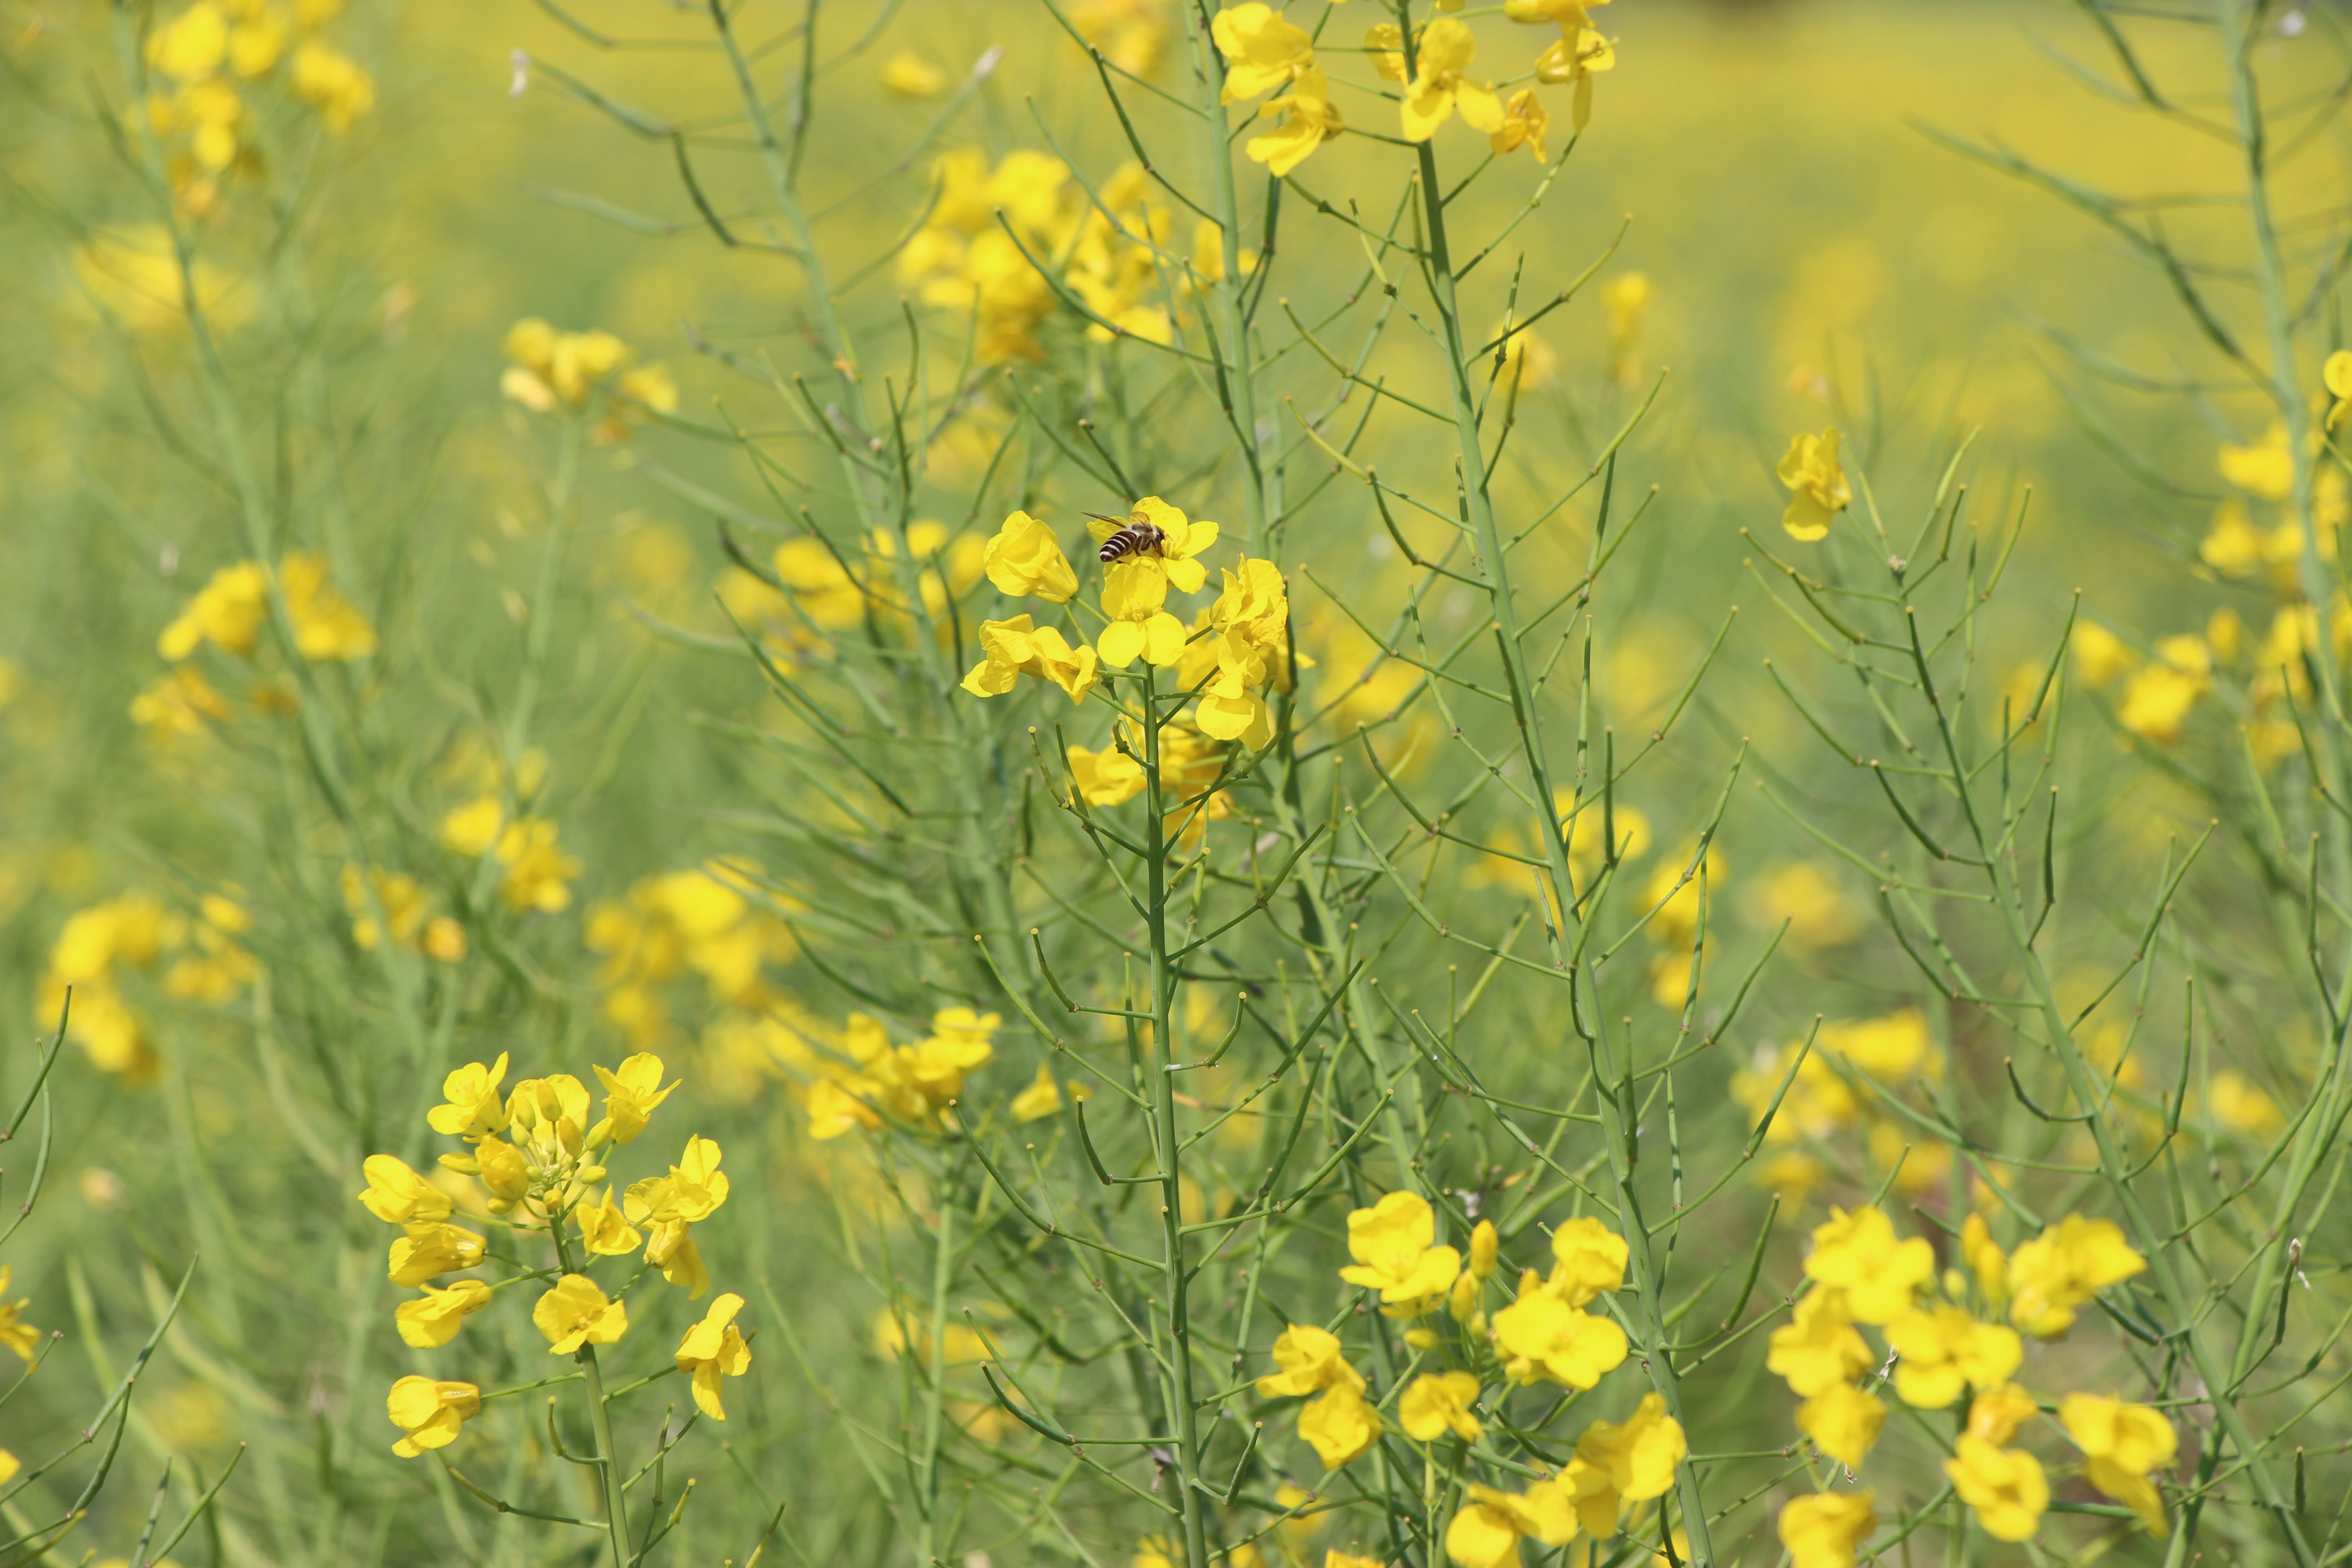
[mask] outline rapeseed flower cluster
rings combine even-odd
[[[1789,1085],[1764,1134],[1764,1148],[1776,1151],[1757,1167],[1757,1184],[1801,1199],[1828,1183],[1831,1172],[1822,1154],[1840,1133],[1858,1131],[1874,1163],[1895,1169],[1896,1190],[1907,1194],[1933,1191],[1942,1184],[1950,1168],[1951,1152],[1942,1143],[1919,1141],[1917,1127],[1885,1102],[1907,1083],[1942,1081],[1945,1063],[1922,1012],[1908,1007],[1873,1018],[1824,1023],[1808,1053],[1799,1042],[1758,1051],[1751,1064],[1734,1074],[1730,1091],[1753,1122],[1760,1123],[1786,1079]]]
[[[820,537],[788,539],[772,552],[766,576],[732,565],[719,578],[717,595],[736,625],[757,635],[767,656],[790,667],[829,655],[834,635],[865,625],[904,625],[909,603],[898,536],[887,529],[874,530],[859,551],[846,551]],[[950,530],[934,519],[916,519],[905,529],[905,555],[915,563],[914,597],[944,642],[951,631],[944,623],[951,605],[961,602],[983,576],[983,542],[972,532]]]
[[[499,869],[497,889],[500,902],[516,914],[561,912],[571,905],[571,884],[583,869],[581,861],[562,850],[559,826],[550,818],[511,812],[496,794],[484,794],[444,814],[439,825],[439,844],[450,854],[468,860],[494,859]]]
[[[643,1052],[594,1073],[604,1090],[604,1114],[591,1121],[591,1091],[569,1074],[520,1081],[502,1094],[509,1057],[450,1072],[426,1121],[436,1133],[463,1140],[467,1152],[440,1155],[441,1173],[429,1179],[390,1153],[369,1156],[358,1201],[374,1216],[402,1229],[390,1249],[388,1276],[418,1294],[394,1310],[401,1340],[418,1350],[441,1350],[457,1339],[466,1319],[489,1307],[499,1292],[556,1276],[535,1299],[530,1318],[554,1354],[590,1356],[629,1332],[628,1285],[611,1296],[591,1273],[597,1258],[643,1256],[635,1279],[654,1270],[694,1301],[709,1292],[710,1279],[690,1231],[727,1201],[730,1185],[716,1142],[692,1136],[667,1173],[632,1182],[616,1200],[607,1162],[643,1134],[677,1082],[664,1083],[660,1058]],[[387,1415],[403,1434],[393,1451],[407,1458],[450,1444],[488,1398],[475,1384],[413,1375],[397,1380],[387,1395]],[[723,1421],[722,1378],[746,1373],[751,1352],[735,1321],[744,1299],[726,1292],[683,1337],[672,1359],[704,1414]],[[540,1237],[551,1247],[553,1269],[510,1268],[508,1278],[489,1281],[477,1276],[489,1254],[487,1237],[456,1221],[501,1225],[519,1238]]]
[[[362,67],[316,36],[341,11],[341,0],[294,0],[287,5],[267,0],[196,0],[147,35],[144,56],[152,82],[142,106],[145,123],[166,149],[165,174],[183,210],[200,216],[216,208],[225,179],[260,163],[257,142],[260,116],[247,93],[273,84],[310,110],[329,132],[341,135],[374,106],[374,80]]]
[[[1769,1340],[1766,1364],[1800,1397],[1797,1427],[1851,1476],[1861,1468],[1886,1421],[1885,1385],[1915,1410],[1944,1410],[1968,1398],[1966,1420],[1944,1468],[1952,1488],[1990,1537],[2013,1543],[2034,1536],[2052,1493],[2042,1461],[2014,1439],[2049,1407],[2011,1380],[2024,1361],[2024,1337],[2053,1339],[2073,1324],[2077,1308],[2146,1268],[2112,1223],[2071,1215],[2005,1255],[1980,1215],[1969,1215],[1958,1239],[1958,1268],[1938,1277],[1934,1249],[1923,1237],[1900,1238],[1882,1210],[1867,1205],[1850,1213],[1837,1210],[1815,1231],[1804,1267],[1810,1287]],[[2173,1457],[2177,1440],[2171,1424],[2155,1409],[2072,1393],[2058,1404],[2059,1423],[2084,1456],[2083,1475],[2094,1487],[2136,1510],[2156,1534],[2168,1528],[2152,1473]],[[1876,1521],[1872,1491],[1824,1492],[1783,1508],[1780,1542],[1807,1568],[1849,1568]],[[1876,1329],[1885,1343],[1884,1354],[1863,1337],[1862,1327]]]
[[[499,383],[502,396],[533,413],[603,412],[592,433],[598,441],[607,444],[627,439],[631,420],[677,412],[678,390],[667,368],[661,363],[634,364],[635,353],[622,340],[606,331],[564,331],[536,317],[518,321],[507,332],[501,347],[509,363]]]
[[[53,944],[36,992],[34,1016],[43,1025],[54,1024],[71,989],[71,1034],[93,1067],[135,1084],[152,1080],[160,1065],[152,1034],[123,987],[130,974],[161,970],[158,987],[168,999],[218,1006],[233,1000],[260,975],[260,964],[241,942],[253,922],[242,889],[228,885],[196,899],[193,911],[173,909],[152,894],[134,890],[87,907],[68,917]]]
[[[688,974],[700,978],[710,1002],[741,1012],[761,1012],[778,999],[764,977],[767,964],[787,963],[798,950],[784,922],[746,896],[761,869],[748,861],[716,858],[692,869],[657,874],[637,880],[622,899],[599,901],[589,913],[585,944],[603,959],[597,980],[604,991],[602,1016],[635,1045],[656,1044],[669,1028],[660,993],[666,983]]]
[[[257,660],[270,616],[273,586],[282,605],[296,656],[308,662],[355,662],[373,658],[378,637],[370,620],[330,583],[326,560],[316,553],[296,551],[284,556],[274,570],[259,561],[243,561],[216,570],[158,636],[157,650],[171,668],[135,695],[128,710],[134,721],[158,744],[199,736],[231,717],[231,705],[195,661],[205,647],[249,662]],[[283,679],[256,679],[250,696],[258,711],[281,714],[292,711],[297,699]]]
[[[880,1130],[887,1119],[917,1129],[953,1126],[955,1107],[963,1095],[967,1076],[994,1061],[992,1037],[1003,1022],[996,1013],[981,1014],[967,1006],[950,1006],[933,1014],[930,1034],[912,1044],[893,1047],[886,1026],[867,1015],[851,1015],[835,1049],[819,1062],[820,1076],[809,1087],[806,1101],[811,1136],[820,1142],[840,1137],[856,1129]]]
[[[1630,1253],[1623,1238],[1591,1216],[1566,1221],[1551,1236],[1551,1272],[1523,1271],[1513,1300],[1488,1316],[1483,1295],[1500,1269],[1500,1238],[1492,1222],[1481,1221],[1470,1233],[1467,1253],[1436,1240],[1435,1212],[1420,1194],[1401,1189],[1347,1216],[1350,1263],[1339,1270],[1340,1279],[1370,1293],[1383,1315],[1411,1322],[1405,1342],[1423,1354],[1445,1354],[1446,1370],[1420,1373],[1397,1394],[1396,1421],[1407,1437],[1428,1446],[1451,1440],[1474,1449],[1486,1430],[1478,1412],[1486,1391],[1545,1383],[1588,1392],[1628,1357],[1626,1334],[1611,1317],[1589,1310],[1602,1297],[1622,1289]],[[1517,1492],[1472,1484],[1444,1536],[1446,1552],[1464,1568],[1497,1568],[1518,1562],[1521,1540],[1559,1547],[1581,1531],[1597,1542],[1618,1533],[1625,1507],[1664,1496],[1687,1452],[1685,1435],[1660,1395],[1652,1392],[1622,1423],[1591,1422],[1560,1472]],[[1261,1398],[1304,1397],[1297,1430],[1329,1470],[1344,1467],[1370,1447],[1387,1426],[1336,1335],[1316,1325],[1292,1323],[1271,1347],[1276,1370],[1255,1384]],[[1426,1322],[1442,1310],[1454,1329],[1450,1336]]]

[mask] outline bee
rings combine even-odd
[[[1087,513],[1097,521],[1119,525],[1118,530],[1102,542],[1097,558],[1106,565],[1128,555],[1159,552],[1165,539],[1164,531],[1151,523],[1136,518],[1123,519],[1103,514]]]

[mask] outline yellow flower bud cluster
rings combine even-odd
[[[151,1031],[123,987],[129,974],[162,970],[158,987],[168,999],[218,1006],[232,1001],[260,975],[260,964],[240,942],[252,921],[241,888],[228,884],[196,900],[193,912],[173,909],[153,895],[135,890],[84,908],[68,918],[53,945],[35,994],[34,1016],[40,1026],[53,1027],[71,989],[70,1035],[95,1068],[136,1084],[152,1080],[160,1066]]]
[[[2042,1460],[2013,1439],[2045,1407],[2011,1379],[2023,1362],[2022,1334],[2053,1338],[2073,1324],[2076,1308],[2146,1267],[2112,1223],[2069,1215],[2007,1255],[1978,1215],[1965,1220],[1957,1250],[1968,1271],[1945,1274],[1939,1300],[1934,1247],[1923,1237],[1899,1238],[1885,1213],[1869,1205],[1850,1214],[1838,1210],[1814,1232],[1804,1268],[1811,1286],[1769,1341],[1767,1364],[1802,1401],[1795,1416],[1801,1431],[1852,1476],[1875,1443],[1888,1413],[1876,1390],[1887,1381],[1907,1405],[1945,1410],[1969,1394],[1968,1417],[1945,1473],[1988,1535],[2003,1542],[2025,1542],[2035,1534],[2052,1495]],[[2084,1456],[2084,1475],[2095,1488],[2135,1510],[2158,1535],[2167,1528],[2151,1471],[2171,1459],[2177,1439],[2169,1422],[2151,1408],[2080,1394],[2064,1396],[2059,1422]],[[1780,1542],[1804,1568],[1849,1568],[1877,1521],[1871,1491],[1824,1491],[1783,1508]],[[1884,1357],[1862,1336],[1861,1326],[1878,1328],[1886,1344]],[[1871,1370],[1890,1363],[1891,1380]]]
[[[253,141],[262,115],[247,99],[247,92],[274,83],[336,135],[344,132],[374,105],[373,79],[363,68],[315,36],[341,10],[341,0],[295,0],[289,5],[264,0],[197,0],[148,34],[144,60],[152,84],[142,107],[146,126],[166,147],[166,175],[182,207],[198,216],[214,210],[225,178],[258,162]]]
[[[455,1223],[461,1204],[480,1208],[463,1216],[546,1238],[560,1277],[536,1299],[530,1318],[555,1354],[578,1354],[619,1342],[630,1326],[625,1300],[608,1295],[589,1271],[597,1258],[643,1255],[644,1265],[698,1300],[709,1290],[709,1276],[689,1231],[725,1203],[730,1187],[715,1142],[693,1136],[667,1173],[634,1182],[616,1201],[606,1170],[612,1152],[637,1140],[677,1083],[664,1084],[661,1060],[643,1052],[593,1073],[604,1090],[604,1114],[591,1122],[590,1091],[570,1074],[522,1080],[501,1093],[509,1058],[467,1065],[449,1073],[427,1121],[434,1131],[464,1140],[468,1152],[441,1155],[442,1173],[428,1179],[390,1153],[369,1156],[360,1204],[403,1233],[390,1249],[389,1277],[421,1294],[395,1308],[395,1324],[404,1343],[436,1350],[455,1341],[466,1318],[488,1307],[499,1289],[543,1274],[519,1268],[509,1280],[436,1280],[480,1268],[488,1251],[485,1237]],[[408,1458],[451,1443],[485,1397],[475,1384],[411,1376],[394,1384],[386,1412],[404,1433],[394,1451]],[[734,1323],[744,1300],[731,1292],[716,1298],[703,1321],[687,1331],[676,1354],[677,1369],[689,1375],[698,1406],[721,1421],[720,1379],[748,1371],[750,1345]]]
[[[129,708],[131,718],[158,744],[200,736],[232,716],[230,705],[194,660],[205,647],[249,661],[257,656],[269,616],[273,572],[263,563],[248,560],[216,569],[158,637],[158,651],[172,668],[139,692]],[[323,556],[294,551],[282,558],[273,574],[296,652],[303,660],[352,662],[371,658],[377,650],[376,634],[368,618],[331,584]],[[257,682],[251,690],[257,710],[280,715],[294,711],[295,698],[283,682]]]
[[[660,993],[672,979],[698,978],[709,1001],[747,1013],[763,1012],[782,1000],[765,977],[767,964],[787,963],[798,950],[783,921],[753,902],[762,872],[757,863],[733,857],[712,859],[695,868],[650,876],[633,885],[623,899],[601,901],[589,913],[585,944],[604,960],[597,978],[604,991],[604,1018],[638,1046],[656,1045],[669,1028]]]
[[[678,389],[667,367],[659,363],[633,365],[634,353],[620,338],[605,331],[563,331],[539,318],[525,318],[509,328],[501,345],[509,363],[500,379],[500,391],[506,398],[537,414],[601,407],[604,416],[593,429],[594,438],[604,445],[627,439],[631,420],[674,414],[678,405]]]
[[[1923,1013],[1914,1007],[1874,1016],[1823,1023],[1809,1052],[1800,1041],[1761,1049],[1732,1077],[1731,1092],[1753,1126],[1771,1115],[1762,1146],[1776,1152],[1759,1164],[1757,1183],[1797,1202],[1829,1181],[1830,1171],[1811,1150],[1843,1134],[1859,1131],[1874,1163],[1896,1169],[1895,1188],[1906,1196],[1939,1190],[1950,1171],[1950,1148],[1921,1138],[1916,1127],[1884,1104],[1909,1083],[1943,1081],[1946,1061]]]

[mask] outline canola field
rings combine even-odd
[[[2335,1566],[2352,1558],[2352,609],[2339,542],[2352,514],[2352,14],[2329,0],[520,0],[494,7],[308,0],[0,1],[0,1565],[909,1563],[910,1568],[1842,1568]]]

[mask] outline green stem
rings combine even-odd
[[[1209,1568],[1204,1500],[1198,1487],[1201,1452],[1197,1402],[1194,1396],[1174,1076],[1169,1069],[1177,1058],[1167,932],[1166,833],[1160,763],[1161,718],[1155,668],[1146,664],[1142,680],[1148,849],[1146,909],[1154,1041],[1150,1058],[1155,1135],[1161,1164],[1162,1273],[1170,1331],[1171,1396],[1177,1437],[1174,1471],[1182,1512],[1185,1568]]]
[[[1242,288],[1240,216],[1226,109],[1222,100],[1225,73],[1223,58],[1207,32],[1203,10],[1188,5],[1207,153],[1214,182],[1213,200],[1221,232],[1222,277],[1217,287],[1223,354],[1227,362],[1220,367],[1220,391],[1229,399],[1229,409],[1243,457],[1253,543],[1259,551],[1271,549],[1267,477],[1263,465],[1246,325],[1241,307]]]
[[[1428,251],[1427,275],[1444,338],[1464,490],[1475,544],[1475,568],[1486,584],[1538,817],[1535,831],[1544,848],[1552,909],[1555,962],[1566,966],[1569,948],[1562,913],[1574,906],[1563,834],[1553,813],[1551,778],[1535,706],[1536,689],[1525,659],[1506,545],[1494,513],[1445,225],[1445,215],[1433,146],[1425,142],[1418,148]],[[1598,1036],[1585,1036],[1598,1082],[1596,1092],[1644,1341],[1643,1363],[1653,1387],[1678,1424],[1684,1421],[1679,1383],[1667,1352],[1661,1278],[1633,1186],[1633,1138],[1627,1108],[1612,1093]],[[1686,1460],[1678,1468],[1677,1485],[1694,1568],[1714,1568],[1706,1505],[1696,1468]]]

